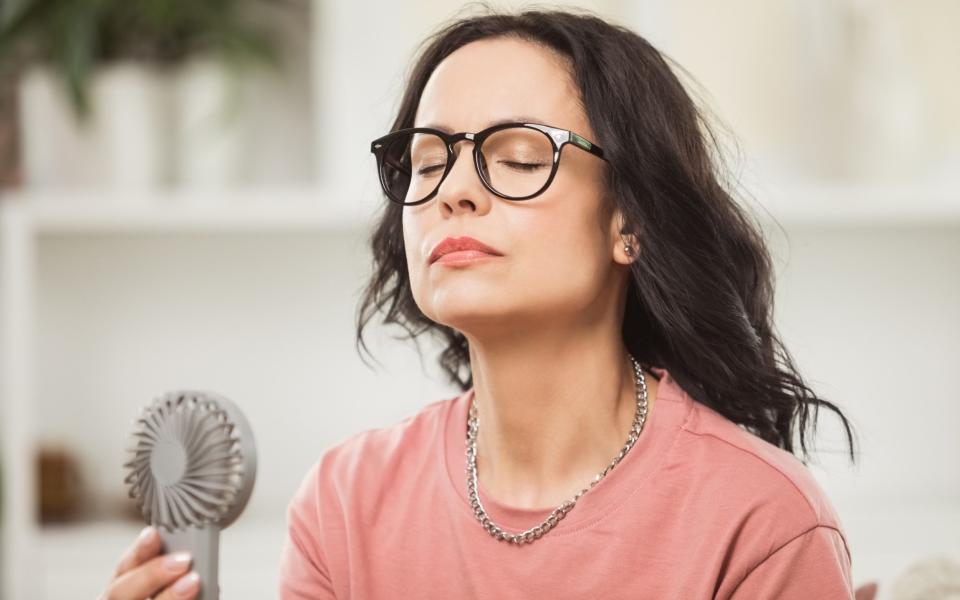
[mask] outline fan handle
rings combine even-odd
[[[208,524],[202,527],[188,526],[184,528],[169,531],[164,527],[158,526],[162,543],[161,553],[169,553],[183,551],[189,551],[192,557],[192,570],[199,574],[200,588],[195,600],[219,600],[218,566],[219,562],[219,537],[220,527]]]

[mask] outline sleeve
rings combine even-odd
[[[320,511],[320,473],[320,463],[310,470],[287,507],[287,532],[282,552],[279,573],[279,600],[334,600],[335,596],[322,543]]]
[[[759,598],[777,598],[783,600],[798,600],[811,598],[826,599],[854,599],[851,572],[851,560],[843,534],[833,527],[818,525],[793,538],[773,552],[751,569],[730,595],[730,600],[743,600]]]

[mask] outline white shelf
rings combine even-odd
[[[374,216],[369,203],[344,201],[349,196],[320,188],[305,187],[225,190],[166,190],[131,192],[111,190],[20,191],[3,195],[2,202],[9,208],[22,211],[34,231],[41,234],[136,233],[204,232],[208,233],[355,230],[367,227]]]
[[[769,222],[771,216],[785,226],[811,225],[816,226],[889,226],[960,225],[960,181],[954,183],[869,185],[849,183],[823,183],[794,185],[772,184],[757,185],[747,188],[752,197],[744,200],[760,219]]]
[[[30,191],[6,192],[0,200],[0,446],[4,472],[5,528],[0,531],[0,570],[7,574],[0,596],[15,598],[32,597],[36,561],[41,536],[34,519],[35,504],[31,455],[36,415],[32,406],[37,378],[34,351],[34,312],[38,240],[46,235],[135,234],[196,232],[202,234],[236,233],[249,234],[299,232],[315,233],[364,232],[372,227],[376,204],[370,198],[383,199],[369,189],[348,191],[302,186],[298,187],[210,191],[182,190],[129,193],[114,191]],[[889,186],[823,185],[752,185],[747,203],[762,221],[771,217],[786,227],[960,226],[960,185]],[[945,518],[956,524],[955,513]]]
[[[226,190],[188,190],[124,191],[111,190],[15,191],[0,195],[0,202],[22,210],[35,231],[42,234],[129,233],[197,232],[201,233],[365,230],[372,226],[375,209],[382,200],[378,193],[373,199],[357,191],[338,191],[312,186]],[[914,184],[871,185],[838,183],[794,184],[768,184],[747,186],[748,197],[737,196],[763,223],[777,222],[785,226],[893,226],[960,225],[960,182],[953,184]]]

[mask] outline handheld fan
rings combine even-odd
[[[240,410],[226,398],[210,392],[182,390],[168,393],[155,399],[135,422],[133,454],[133,458],[123,465],[129,471],[123,482],[129,484],[129,496],[137,501],[146,520],[157,528],[163,541],[163,552],[189,551],[193,558],[193,569],[200,575],[201,587],[198,600],[215,600],[219,598],[218,572],[219,550],[219,532],[231,524],[243,510],[252,492],[256,474],[256,452],[252,431]]]

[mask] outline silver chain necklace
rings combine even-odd
[[[642,431],[647,413],[647,390],[644,375],[640,364],[631,355],[630,359],[633,365],[637,400],[637,409],[627,441],[619,453],[603,471],[595,476],[588,486],[554,510],[543,523],[517,534],[510,534],[499,527],[488,517],[479,499],[477,491],[476,440],[478,425],[477,409],[475,395],[471,402],[467,432],[467,461],[468,489],[471,505],[477,518],[483,527],[494,537],[501,541],[507,541],[516,544],[532,543],[549,531],[574,508],[578,499],[588,491],[618,464],[631,449]]]

